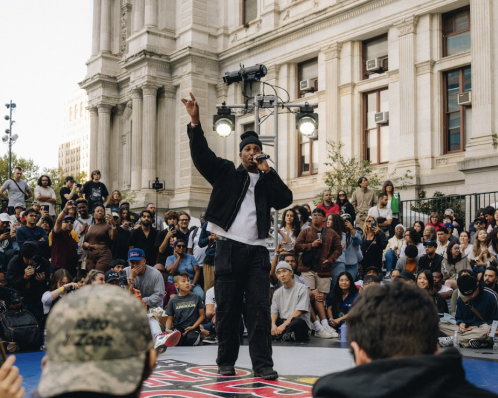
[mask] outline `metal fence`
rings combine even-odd
[[[400,202],[400,222],[406,227],[411,227],[417,221],[422,221],[424,224],[430,221],[429,218],[432,212],[438,213],[442,222],[445,210],[449,208],[453,210],[458,217],[464,220],[465,229],[468,230],[470,224],[477,216],[478,209],[490,206],[498,208],[498,191],[494,192],[476,193],[472,194],[443,196],[428,198],[422,198],[410,200],[404,200]]]

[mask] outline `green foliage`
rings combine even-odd
[[[50,178],[52,183],[51,187],[55,192],[57,197],[57,201],[60,202],[59,194],[60,190],[65,184],[65,179],[67,175],[64,172],[62,166],[57,168],[44,168],[42,174],[48,175]],[[76,182],[83,184],[87,181],[87,176],[85,170],[74,175],[73,176]]]
[[[134,204],[136,201],[136,192],[130,190],[130,191],[123,193],[122,194],[122,201],[126,201],[130,202],[130,205]]]
[[[39,167],[35,165],[33,159],[26,159],[18,157],[15,153],[12,153],[12,174],[14,170],[14,167],[19,166],[23,169],[23,179],[27,181],[32,190],[35,188],[39,175]],[[3,155],[5,156],[0,157],[0,182],[2,183],[9,179],[8,171],[9,159],[8,154]]]
[[[466,206],[466,195],[461,196],[457,195],[447,196],[441,191],[436,191],[431,199],[426,197],[427,193],[423,190],[421,190],[418,195],[419,200],[415,202],[415,204],[410,206],[411,210],[424,214],[430,215],[433,212],[438,213],[441,223],[443,220],[445,210],[449,208],[453,210],[456,215],[463,219],[465,226]]]
[[[327,142],[329,148],[327,157],[330,161],[325,163],[327,166],[331,166],[333,170],[325,173],[326,177],[325,182],[327,186],[331,189],[333,197],[337,195],[338,191],[343,190],[347,193],[348,197],[351,197],[353,193],[358,186],[358,179],[363,176],[367,178],[369,182],[369,187],[380,193],[384,180],[392,180],[396,190],[402,189],[406,189],[407,182],[413,178],[410,174],[411,170],[407,170],[405,174],[400,176],[396,176],[396,170],[387,175],[381,175],[376,168],[372,166],[371,161],[365,160],[358,157],[346,158],[341,152],[343,143]],[[322,192],[315,197],[313,203],[316,205],[323,201]]]

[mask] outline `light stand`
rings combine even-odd
[[[158,195],[159,191],[163,189],[165,184],[165,180],[159,180],[157,176],[155,180],[149,180],[149,189],[154,189],[156,192],[156,212],[154,216],[155,218],[156,229],[158,229],[158,220],[157,216],[158,210]]]
[[[4,105],[10,110],[10,115],[5,115],[5,120],[9,121],[9,129],[5,130],[6,135],[3,136],[2,139],[3,142],[8,144],[9,148],[9,152],[8,175],[8,179],[12,178],[12,145],[17,141],[18,135],[16,134],[12,135],[12,126],[16,122],[12,120],[12,111],[16,108],[16,104],[11,101],[10,99],[10,103]]]

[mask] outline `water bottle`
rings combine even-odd
[[[347,342],[347,327],[346,323],[343,323],[340,328],[340,341],[343,342]]]
[[[43,344],[40,348],[40,351],[46,351],[46,329],[44,329]]]
[[[493,340],[493,351],[498,351],[498,339],[496,336]]]
[[[453,337],[453,347],[458,348],[460,347],[459,340],[459,336],[457,331],[455,331]]]

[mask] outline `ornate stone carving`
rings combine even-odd
[[[329,46],[321,50],[324,53],[325,57],[325,61],[328,61],[333,59],[340,58],[340,55],[342,47],[342,43],[336,42],[334,43],[333,43]]]
[[[438,167],[445,166],[449,164],[449,162],[448,158],[438,158],[440,159],[436,159],[436,167]]]
[[[394,26],[398,29],[399,33],[399,36],[404,36],[404,35],[416,33],[416,28],[419,18],[418,16],[413,15],[411,16],[403,19],[394,24]]]
[[[126,53],[127,47],[127,31],[128,17],[128,13],[132,5],[124,4],[121,9],[121,53]]]
[[[143,94],[144,96],[148,95],[152,96],[156,96],[158,88],[156,86],[152,85],[144,85],[142,88]]]
[[[131,95],[132,99],[142,99],[142,91],[139,89],[134,89],[132,90],[131,91]]]
[[[317,178],[315,177],[311,178],[302,178],[296,179],[291,181],[290,185],[293,187],[296,187],[309,185],[313,185],[317,183]]]
[[[220,83],[216,85],[217,97],[218,98],[225,99],[227,95],[228,91],[228,88],[225,83]]]
[[[339,86],[339,95],[341,96],[353,94],[354,89],[355,85],[354,83],[346,83],[346,84]]]
[[[416,64],[416,74],[419,75],[430,73],[434,64],[434,61],[430,60],[431,61],[426,61]]]

